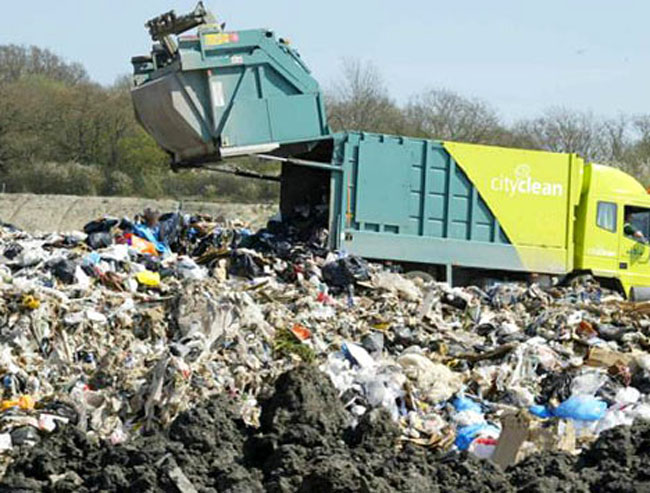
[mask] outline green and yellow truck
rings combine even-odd
[[[638,181],[618,169],[586,162],[577,155],[428,140],[352,131],[332,134],[328,125],[321,91],[297,51],[268,29],[228,32],[200,5],[188,17],[169,13],[146,23],[156,44],[149,56],[134,57],[134,107],[141,124],[170,155],[174,167],[196,166],[234,156],[255,155],[282,162],[280,211],[287,218],[299,211],[325,209],[329,246],[368,258],[401,263],[411,270],[423,271],[455,283],[474,282],[479,279],[588,272],[617,287],[634,299],[646,296],[650,284],[650,196]],[[197,26],[197,34],[176,37]]]

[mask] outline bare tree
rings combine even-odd
[[[650,179],[650,115],[641,115],[629,120],[630,133],[632,134],[624,144],[621,158],[615,164],[640,180],[647,183]]]
[[[2,45],[0,49],[0,83],[13,82],[30,75],[38,75],[67,84],[73,85],[90,81],[88,75],[82,64],[77,63],[69,63],[49,50],[40,48],[35,46],[27,47],[15,45]]]
[[[382,76],[376,66],[372,63],[350,58],[342,61],[342,76],[326,94],[330,123],[337,129],[373,131],[391,133],[398,132],[401,127],[401,112],[390,98]]]
[[[628,151],[632,143],[632,138],[630,126],[630,119],[623,114],[618,117],[602,121],[599,127],[599,134],[597,156],[602,162],[614,164],[620,164],[624,162]]]
[[[410,133],[422,137],[472,142],[481,142],[485,143],[495,140],[501,129],[500,121],[496,112],[484,102],[476,99],[468,99],[448,90],[431,89],[412,97],[405,110]]]
[[[577,153],[590,160],[596,158],[598,153],[598,140],[600,133],[600,124],[591,113],[572,111],[565,108],[554,107],[547,110],[541,117],[530,120],[521,121],[516,126],[516,132],[525,135],[536,148],[558,152]]]

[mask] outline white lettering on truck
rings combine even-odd
[[[561,183],[545,182],[538,181],[531,177],[531,167],[525,163],[516,167],[514,171],[514,177],[500,175],[491,179],[490,185],[492,190],[496,192],[501,192],[509,197],[513,197],[518,194],[525,195],[533,195],[551,197],[557,197],[562,196],[564,192],[564,188]]]

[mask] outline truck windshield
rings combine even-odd
[[[624,232],[625,236],[637,241],[646,242],[650,235],[650,209],[630,206],[626,206],[625,209]]]

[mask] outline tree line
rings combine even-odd
[[[10,45],[0,46],[0,185],[5,192],[18,192],[183,198],[240,201],[274,201],[279,193],[277,185],[268,182],[200,171],[170,172],[168,157],[136,121],[130,98],[130,77],[124,76],[108,87],[93,82],[82,65],[68,62],[47,49]],[[443,89],[426,89],[400,106],[390,95],[379,69],[370,63],[357,60],[344,60],[339,80],[325,90],[329,121],[334,130],[361,130],[429,138],[578,153],[590,160],[621,167],[645,182],[649,179],[650,145],[650,115],[622,116],[601,119],[589,113],[553,107],[538,116],[508,125],[488,103]],[[244,159],[236,165],[277,174],[277,164],[263,165],[256,160]]]
[[[93,82],[84,67],[76,63],[70,63],[48,50],[35,47],[0,45],[0,188],[7,192],[21,192],[91,195],[137,196],[152,198],[162,198],[268,202],[277,199],[278,187],[272,183],[195,170],[174,173],[170,170],[168,157],[136,121],[130,97],[131,77],[124,76],[108,87]],[[250,162],[242,162],[241,166],[251,166]]]
[[[615,117],[600,117],[591,112],[579,111],[561,107],[550,107],[539,115],[507,125],[494,107],[479,99],[466,97],[448,89],[431,88],[414,95],[404,105],[398,105],[390,95],[380,71],[374,64],[356,59],[343,60],[341,77],[327,93],[330,122],[336,129],[356,129],[417,137],[562,152],[577,153],[589,161],[618,167],[630,173],[646,184],[650,179],[650,115],[619,115]]]

